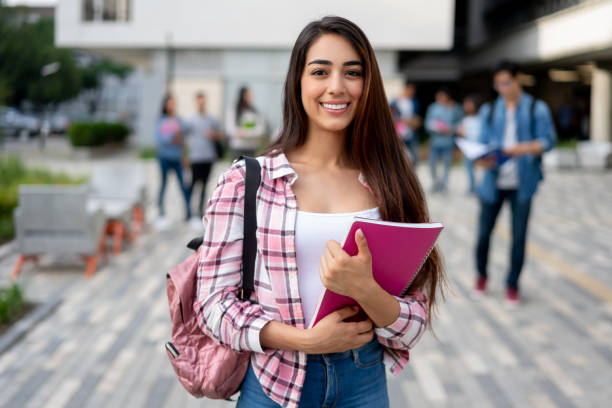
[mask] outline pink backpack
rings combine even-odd
[[[198,262],[201,254],[203,237],[192,240],[188,245],[189,248],[198,250],[180,264],[172,268],[167,274],[167,293],[172,323],[172,341],[165,344],[166,351],[176,374],[187,391],[195,397],[206,397],[216,399],[227,399],[238,392],[247,370],[250,358],[250,352],[241,353],[220,344],[205,334],[198,325],[197,316],[193,307],[197,296],[196,287]],[[254,272],[256,245],[256,218],[255,205],[257,189],[260,183],[260,166],[256,159],[246,157],[245,216],[243,251],[243,280],[241,293],[239,298],[244,301],[248,301],[254,289]]]

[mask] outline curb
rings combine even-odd
[[[22,338],[41,321],[54,312],[62,301],[62,298],[57,297],[38,306],[22,319],[17,322],[6,332],[0,336],[0,356],[9,349]]]

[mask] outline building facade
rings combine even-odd
[[[170,91],[176,96],[180,115],[188,116],[194,112],[193,94],[200,89],[207,93],[210,112],[221,118],[235,103],[239,87],[246,84],[253,91],[255,107],[265,116],[271,132],[280,125],[282,89],[292,46],[302,28],[310,21],[328,15],[341,15],[357,23],[367,34],[375,50],[388,93],[395,94],[401,86],[403,74],[399,71],[398,56],[401,50],[448,50],[452,48],[453,34],[454,0],[434,0],[426,2],[416,0],[371,2],[367,0],[349,0],[300,2],[281,0],[229,0],[221,2],[194,0],[169,1],[159,0],[59,0],[56,10],[56,45],[95,52],[135,66],[139,80],[139,104],[135,130],[136,144],[153,144],[153,127],[164,93]]]

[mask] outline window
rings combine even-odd
[[[103,21],[123,22],[131,20],[131,0],[82,0],[82,21],[94,21],[98,22]]]

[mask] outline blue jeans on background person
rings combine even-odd
[[[518,290],[518,282],[524,261],[528,220],[531,206],[531,201],[519,201],[517,197],[517,190],[498,190],[498,199],[491,204],[481,200],[481,210],[479,220],[479,230],[476,250],[477,270],[480,277],[487,277],[487,265],[491,234],[495,225],[496,220],[504,201],[510,201],[511,211],[512,241],[510,267],[506,282],[507,288]]]
[[[341,353],[321,354],[308,355],[305,381],[301,395],[299,406],[305,408],[318,407],[327,408],[331,407],[344,408],[354,407],[389,408],[389,402],[385,370],[383,362],[383,348],[375,338],[363,347]],[[265,394],[250,364],[247,373],[242,385],[239,399],[236,408],[276,408],[281,407]]]
[[[167,182],[168,171],[173,170],[177,177],[184,199],[186,207],[186,219],[190,219],[191,215],[189,200],[189,193],[188,188],[184,185],[182,167],[180,160],[169,159],[158,157],[161,173],[161,184],[158,197],[159,216],[164,216],[165,212],[164,209],[163,200]]]
[[[468,184],[469,182],[468,193],[471,193],[469,194],[475,193],[475,181],[474,166],[473,161],[468,159],[464,157],[463,159],[464,165],[465,166],[468,177]]]
[[[440,146],[432,145],[430,148],[429,159],[434,191],[446,191],[450,169],[452,162],[453,144],[449,146]],[[442,179],[438,181],[437,172],[437,163],[441,158],[444,166]]]
[[[418,146],[418,142],[416,136],[414,136],[408,139],[403,139],[403,141],[405,145],[408,149],[409,150],[412,163],[413,167],[415,167],[418,163],[419,159]]]

